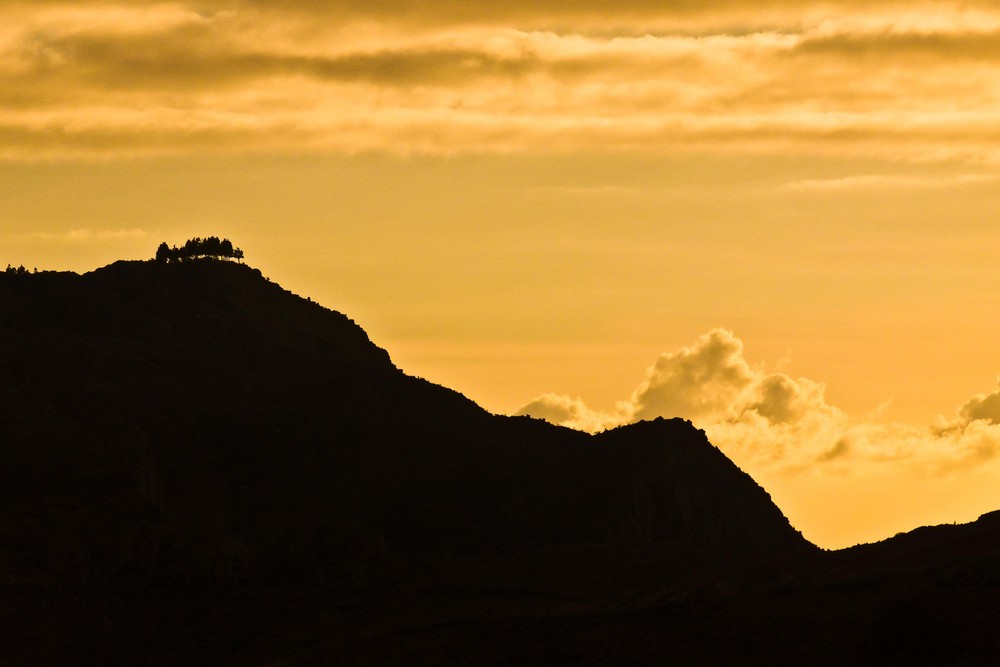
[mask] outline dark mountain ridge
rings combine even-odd
[[[686,421],[657,419],[591,436],[528,418],[491,415],[455,391],[404,374],[350,318],[289,293],[243,264],[208,259],[179,262],[121,262],[86,273],[0,274],[0,664],[756,664],[997,664],[1000,526],[993,513],[970,525],[925,528],[876,544],[823,553],[801,538],[762,489]]]
[[[665,541],[746,550],[810,549],[761,489],[686,422],[659,420],[592,436],[529,419],[493,416],[455,392],[401,373],[353,320],[284,291],[247,266],[213,259],[180,263],[120,262],[84,275],[58,273],[0,276],[0,422],[9,479],[2,480],[9,534],[29,529],[43,507],[45,523],[74,527],[48,533],[43,551],[65,576],[115,576],[120,568],[152,574],[179,571],[214,577],[262,576],[269,572],[321,576],[326,566],[370,552],[518,550],[558,544]]]

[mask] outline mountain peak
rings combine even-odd
[[[777,545],[790,549],[808,549],[807,543],[798,531],[794,530],[763,488],[710,443],[704,432],[687,420],[657,418],[616,428],[595,436],[608,452],[608,459],[604,465],[614,466],[618,458],[631,455],[642,462],[630,467],[639,473],[630,472],[619,500],[628,519],[622,526],[626,533],[650,537],[666,537],[679,534],[695,544],[738,546],[744,550],[773,550]]]

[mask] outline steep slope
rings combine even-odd
[[[217,579],[338,579],[358,562],[383,553],[517,551],[562,544],[671,542],[693,546],[780,551],[810,549],[764,493],[688,423],[677,420],[635,425],[593,437],[526,418],[494,417],[454,391],[406,375],[347,317],[284,291],[247,266],[207,259],[177,264],[123,261],[87,274],[0,275],[0,535],[0,568],[18,580],[63,581]]]

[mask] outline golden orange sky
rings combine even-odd
[[[496,413],[523,411],[589,430],[658,414],[688,416],[764,486],[805,536],[829,548],[880,538],[925,523],[972,519],[1000,506],[1000,346],[992,339],[1000,327],[1000,132],[1000,8],[994,2],[725,1],[377,2],[286,0],[127,2],[0,1],[0,262],[83,272],[120,258],[150,258],[157,244],[212,234],[231,237],[272,280],[356,319],[405,371],[454,387]]]

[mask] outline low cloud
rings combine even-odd
[[[716,329],[702,336],[693,346],[662,355],[647,371],[647,377],[637,389],[627,405],[630,419],[648,419],[667,414],[681,415],[693,420],[710,421],[733,418],[752,398],[756,376],[743,357],[743,343],[728,330]]]
[[[932,523],[969,521],[1000,506],[1000,384],[993,392],[973,395],[950,417],[940,417],[931,425],[880,421],[878,410],[857,419],[827,402],[823,383],[767,370],[746,361],[743,342],[730,331],[717,328],[698,338],[693,345],[661,355],[629,398],[618,403],[612,411],[604,412],[588,407],[582,400],[551,394],[540,396],[521,408],[518,414],[528,414],[573,428],[592,432],[655,416],[688,418],[705,431],[710,441],[766,488],[797,529],[822,546],[833,549],[885,538],[897,532]]]
[[[594,411],[587,407],[582,399],[549,393],[537,397],[520,409],[517,414],[522,415],[527,415],[570,428],[591,432],[596,432],[616,423],[618,418],[609,414]]]
[[[978,394],[969,399],[962,407],[959,412],[960,419],[964,421],[966,425],[977,420],[981,420],[993,424],[1000,424],[1000,385],[998,389],[988,394]]]
[[[693,345],[661,355],[646,372],[646,376],[628,400],[619,402],[611,413],[590,410],[581,400],[545,393],[521,408],[517,414],[527,414],[565,424],[591,424],[593,430],[661,416],[680,416],[701,424],[736,423],[761,423],[786,426],[800,424],[816,418],[841,419],[841,413],[825,401],[825,385],[805,378],[796,379],[782,373],[769,373],[751,366],[745,358],[743,342],[727,329],[718,328],[705,333]]]
[[[917,190],[952,188],[994,183],[1000,179],[996,174],[965,174],[932,176],[934,175],[907,175],[869,174],[830,179],[808,179],[785,184],[779,187],[780,191],[792,192],[841,193],[848,191]]]
[[[856,419],[826,401],[825,384],[808,378],[799,378],[751,365],[745,357],[743,342],[727,329],[715,329],[699,337],[694,344],[660,356],[628,399],[619,402],[611,412],[595,411],[579,399],[545,393],[520,408],[518,412],[582,430],[595,431],[653,417],[684,417],[704,429],[715,444],[747,469],[758,469],[762,466],[788,474],[825,467],[838,472],[858,472],[860,466],[891,463],[929,474],[945,474],[995,460],[1000,450],[1000,386],[992,393],[973,396],[950,419],[943,417],[931,425],[883,423],[871,415]]]

